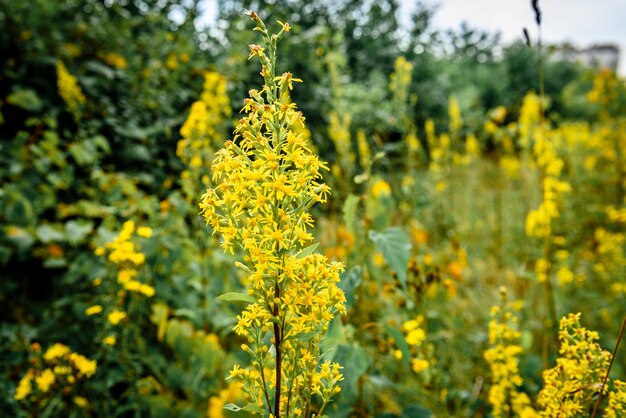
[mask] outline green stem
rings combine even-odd
[[[626,326],[626,315],[625,315],[621,326],[616,344],[612,354],[611,360],[605,376],[597,399],[592,413],[591,418],[594,418],[601,402],[603,398],[603,394],[614,360]]]
[[[276,363],[275,384],[276,390],[275,389],[274,417],[279,418],[280,416],[280,406],[281,384],[282,372],[281,374],[282,362],[281,335],[279,323],[278,322],[279,313],[278,306],[278,302],[280,299],[280,288],[277,282],[275,285],[275,299],[273,313],[275,320],[273,328],[274,328],[274,340],[276,352]]]

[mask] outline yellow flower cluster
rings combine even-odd
[[[595,332],[582,327],[580,323],[580,313],[563,317],[560,322],[559,333],[560,348],[556,366],[543,372],[544,388],[539,392],[538,403],[542,408],[541,417],[577,417],[586,412],[596,396],[600,393],[611,357],[610,353],[602,349],[598,343],[599,335]]]
[[[604,412],[603,417],[606,418],[617,418],[626,416],[626,382],[618,380],[614,380],[614,390],[609,393],[608,398],[608,405]]]
[[[426,339],[426,333],[424,329],[424,317],[419,314],[416,318],[405,322],[402,326],[402,330],[405,335],[405,340],[408,345],[412,355],[411,362],[411,368],[416,374],[424,371],[430,367],[430,363],[426,358],[426,353],[424,349],[424,343]],[[402,352],[396,350],[395,355],[398,359],[402,358]]]
[[[95,254],[99,256],[107,256],[108,260],[117,267],[115,284],[111,283],[116,300],[115,306],[123,306],[127,294],[141,295],[150,298],[154,296],[156,292],[153,286],[138,280],[139,270],[145,263],[145,256],[141,251],[140,246],[132,240],[134,236],[145,238],[150,238],[154,231],[149,227],[143,226],[137,227],[134,221],[129,220],[124,223],[120,232],[112,241],[107,243],[102,247],[96,248]],[[106,314],[106,321],[113,326],[117,326],[128,317],[127,312],[117,309],[110,309]],[[89,316],[101,314],[104,310],[102,305],[96,304],[85,309],[85,314]],[[111,346],[116,344],[118,338],[114,335],[108,335],[102,339],[102,343]],[[99,278],[94,280],[94,285],[100,285],[103,281]]]
[[[383,179],[376,179],[372,184],[370,190],[372,196],[376,199],[385,199],[391,197],[391,187],[389,183]]]
[[[111,66],[121,69],[125,69],[128,65],[127,61],[124,56],[116,52],[104,52],[98,54],[98,57]]]
[[[370,145],[369,144],[365,133],[361,128],[357,132],[357,144],[359,156],[359,161],[362,169],[366,171],[370,169],[370,165],[372,161]]]
[[[626,239],[623,233],[609,231],[603,228],[597,228],[594,232],[594,241],[595,245],[596,261],[592,269],[602,277],[614,273],[618,273],[626,263],[626,258],[624,255],[623,245]]]
[[[408,61],[403,56],[399,56],[394,63],[394,70],[390,76],[389,90],[391,91],[393,98],[393,102],[397,104],[397,108],[404,106],[408,103],[409,97],[409,87],[412,80],[413,64]]]
[[[225,121],[231,116],[230,102],[227,93],[227,79],[217,72],[206,72],[204,76],[204,86],[200,99],[192,104],[189,115],[180,131],[182,139],[178,141],[176,154],[188,168],[182,173],[183,183],[183,189],[190,197],[196,195],[201,189],[209,185],[208,169],[213,158],[215,150],[223,146],[225,137],[222,129]]]
[[[457,97],[452,96],[449,101],[448,108],[449,122],[449,126],[450,134],[454,137],[458,137],[463,126],[463,122],[459,105]]]
[[[596,74],[593,80],[593,89],[587,93],[587,98],[591,103],[595,103],[601,106],[601,117],[605,118],[609,118],[608,108],[619,99],[620,87],[623,89],[623,83],[613,71],[606,69],[596,72]]]
[[[18,402],[29,399],[43,405],[48,403],[57,392],[53,388],[63,388],[64,393],[68,393],[76,382],[84,378],[90,378],[96,373],[97,365],[96,360],[91,360],[77,353],[71,351],[69,347],[60,343],[53,344],[41,356],[39,344],[35,343],[31,347],[32,351],[37,354],[31,361],[32,366],[28,369],[18,384],[14,397]]]
[[[490,367],[492,376],[492,384],[489,390],[488,399],[493,409],[492,413],[494,418],[514,416],[528,418],[538,416],[531,405],[530,398],[524,393],[520,391],[523,382],[519,372],[519,357],[524,352],[520,344],[520,333],[518,329],[518,317],[513,314],[514,305],[507,301],[506,289],[502,288],[501,293],[502,300],[499,306],[494,306],[491,311],[492,319],[489,324],[489,348],[484,352],[484,357]]]
[[[417,99],[410,97],[410,86],[412,81],[413,69],[413,64],[408,61],[403,56],[399,56],[395,61],[394,66],[394,70],[390,76],[389,88],[392,98],[393,111],[397,117],[398,127],[407,135],[414,134],[413,116],[410,111],[410,105]],[[408,142],[408,146],[409,150],[414,149],[417,145],[419,148],[419,142]]]
[[[553,220],[559,217],[559,206],[563,194],[568,192],[572,189],[567,182],[560,180],[560,175],[564,165],[564,161],[557,156],[554,144],[554,137],[547,137],[543,131],[537,131],[535,137],[534,152],[537,164],[541,170],[542,176],[542,201],[539,207],[531,211],[528,215],[526,222],[526,234],[530,236],[546,239],[550,237],[552,233],[552,224]]]
[[[238,317],[234,330],[247,341],[242,348],[252,356],[252,363],[249,369],[235,368],[230,375],[244,382],[243,391],[248,401],[277,416],[294,416],[294,411],[308,411],[313,394],[321,397],[324,405],[329,401],[341,376],[337,365],[321,366],[318,372],[319,341],[335,314],[344,312],[344,293],[336,286],[343,266],[338,263],[329,263],[325,257],[303,248],[312,240],[313,219],[308,211],[314,203],[327,201],[329,187],[320,182],[322,169],[327,167],[309,149],[304,138],[289,128],[296,123],[303,124],[304,118],[290,99],[293,82],[300,82],[288,72],[275,76],[275,59],[276,43],[290,28],[286,23],[278,34],[270,35],[261,19],[254,12],[250,13],[265,41],[265,46],[250,45],[251,57],[258,57],[262,65],[261,73],[265,83],[261,91],[251,90],[242,110],[247,113],[236,127],[235,138],[218,151],[212,167],[217,188],[207,190],[200,203],[201,213],[216,233],[221,234],[223,250],[234,253],[235,247],[244,251],[244,263],[237,263],[249,273],[250,293],[255,299]],[[268,332],[272,335],[268,341],[265,337]]]
[[[117,237],[112,241],[106,244],[104,248],[100,248],[96,249],[96,255],[104,255],[105,251],[108,250],[108,260],[112,263],[118,266],[117,281],[124,289],[133,292],[142,294],[147,297],[152,297],[155,293],[154,287],[136,280],[138,270],[145,262],[145,255],[141,252],[139,247],[131,240],[134,234],[140,237],[147,238],[152,237],[152,229],[144,226],[136,228],[134,221],[126,221]]]
[[[397,120],[398,128],[403,135],[406,148],[406,166],[408,170],[413,170],[417,168],[419,160],[421,147],[419,140],[417,136],[416,129],[413,119],[412,108],[415,104],[417,100],[417,95],[410,95],[410,86],[412,81],[413,69],[413,64],[408,61],[402,55],[396,59],[394,66],[394,70],[390,76],[389,90],[392,96],[391,101],[393,108],[393,112],[396,116]]]
[[[56,65],[57,75],[57,86],[59,94],[66,104],[69,111],[77,121],[79,119],[82,113],[82,108],[86,102],[86,99],[76,79],[68,70],[62,61],[57,61]]]
[[[339,114],[333,111],[329,116],[329,121],[328,134],[336,149],[337,161],[333,167],[333,174],[336,176],[352,176],[355,166],[355,155],[352,149],[352,139],[350,131],[351,119],[351,115],[348,113]]]
[[[427,119],[425,123],[425,129],[426,137],[430,153],[429,171],[433,175],[435,183],[435,187],[437,191],[442,192],[447,189],[447,182],[445,181],[445,177],[448,167],[448,156],[451,144],[450,136],[443,133],[439,139],[436,134],[434,121],[431,119]]]
[[[530,150],[534,137],[542,122],[541,105],[541,98],[535,93],[531,92],[524,97],[517,126],[519,134],[519,144],[523,150]]]

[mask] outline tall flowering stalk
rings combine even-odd
[[[227,81],[225,77],[216,72],[207,72],[204,76],[204,82],[203,91],[200,99],[193,103],[188,116],[180,131],[182,137],[178,142],[176,151],[177,155],[185,165],[185,169],[181,174],[183,191],[188,199],[195,199],[198,193],[210,185],[208,167],[214,155],[215,150],[220,148],[223,144],[225,139],[225,123],[231,114],[230,102],[227,93]]]
[[[249,368],[234,367],[229,377],[241,381],[244,395],[250,403],[243,409],[275,417],[306,417],[314,413],[320,417],[334,393],[339,392],[338,382],[342,379],[339,364],[321,363],[319,343],[335,314],[345,312],[343,292],[337,287],[342,264],[328,262],[326,258],[313,252],[311,229],[314,221],[308,211],[316,202],[326,202],[330,189],[321,180],[321,170],[328,167],[307,148],[306,140],[291,128],[296,123],[303,125],[304,118],[290,98],[293,82],[301,82],[288,72],[276,77],[276,44],[291,27],[285,23],[278,34],[270,34],[256,13],[249,12],[264,40],[264,45],[250,45],[250,58],[257,57],[261,63],[261,74],[265,83],[261,91],[251,90],[242,110],[246,113],[235,129],[235,136],[218,151],[212,167],[216,187],[204,193],[200,206],[203,217],[222,238],[222,248],[234,254],[235,249],[244,252],[243,263],[236,264],[249,273],[249,295],[253,300],[239,316],[234,331],[248,341],[241,347],[252,356]]]
[[[492,376],[492,385],[489,391],[488,399],[493,408],[492,414],[495,418],[502,417],[516,416],[530,418],[538,416],[532,407],[530,397],[520,390],[523,383],[519,369],[520,357],[524,351],[520,344],[521,334],[518,329],[519,320],[514,311],[515,304],[508,301],[506,288],[501,288],[501,304],[491,308],[491,315],[492,319],[489,324],[489,348],[484,352],[484,357],[490,367]]]

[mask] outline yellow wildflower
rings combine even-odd
[[[55,381],[55,375],[53,371],[49,369],[45,369],[39,376],[35,377],[35,381],[40,391],[44,393],[48,391]]]
[[[97,314],[101,312],[102,312],[102,306],[98,305],[93,305],[85,310],[85,314],[89,316]]]
[[[117,310],[115,310],[109,313],[107,318],[109,322],[113,325],[117,325],[120,321],[124,320],[127,316],[126,312],[121,311]]]

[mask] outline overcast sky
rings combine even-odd
[[[542,12],[542,32],[544,43],[559,43],[568,41],[579,47],[585,47],[599,43],[614,43],[620,47],[619,73],[626,76],[626,0],[539,0],[539,5]],[[472,27],[501,32],[503,41],[507,42],[521,37],[523,27],[527,27],[532,37],[537,37],[537,30],[529,0],[445,0],[439,1],[425,0],[426,4],[441,4],[434,20],[435,25],[441,29],[458,28],[464,20]],[[402,12],[399,16],[406,18],[417,2],[413,0],[400,0]]]
[[[626,0],[539,0],[539,5],[542,11],[542,28],[544,43],[561,43],[567,41],[579,47],[585,47],[599,43],[614,43],[620,47],[619,73],[626,77]],[[521,37],[523,27],[527,27],[532,37],[536,37],[537,31],[529,0],[423,0],[425,4],[441,4],[433,22],[440,29],[458,29],[464,20],[472,27],[501,33],[503,42],[507,42]],[[410,13],[415,7],[417,0],[398,0],[400,5],[400,20],[408,25]],[[217,4],[219,0],[204,0],[205,13],[201,20],[207,22],[213,20],[217,13]]]

